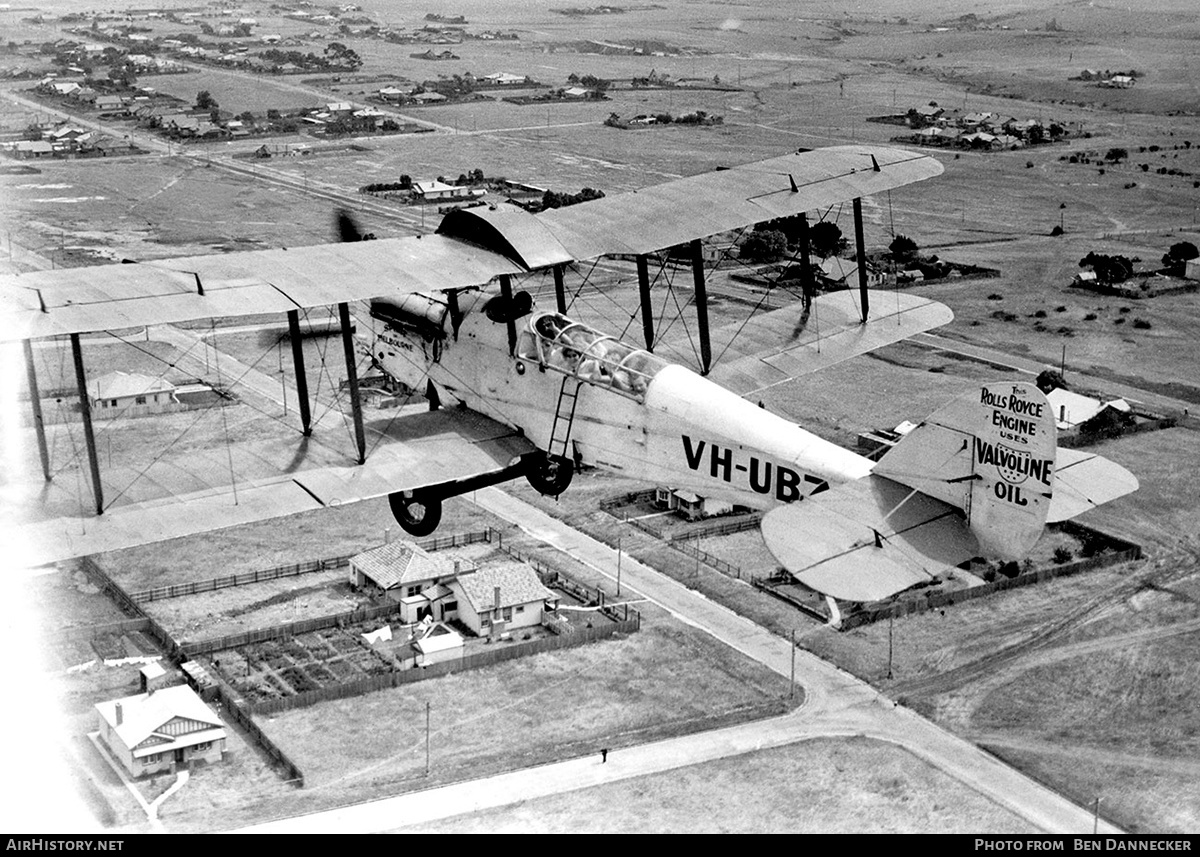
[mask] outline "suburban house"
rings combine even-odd
[[[226,732],[219,719],[188,685],[180,685],[96,704],[100,740],[133,777],[172,770],[177,766],[199,761],[220,762],[225,748]]]
[[[447,583],[457,602],[457,615],[460,621],[476,634],[482,636],[499,636],[521,628],[541,625],[545,609],[557,609],[558,596],[544,586],[530,567],[522,563],[514,562],[495,565],[456,577]]]
[[[90,381],[87,387],[90,407],[96,416],[112,415],[130,408],[138,408],[138,412],[157,412],[167,410],[169,405],[178,405],[174,385],[163,379],[140,374],[113,371]]]
[[[505,72],[499,72],[483,76],[482,81],[489,85],[504,86],[514,86],[524,84],[528,82],[527,76],[514,74]]]
[[[461,563],[451,557],[435,558],[415,544],[405,541],[396,541],[355,556],[350,561],[349,579],[352,586],[361,587],[372,585],[382,590],[388,598],[401,603],[400,620],[407,624],[416,622],[427,616],[440,620],[455,617],[457,608],[456,598],[443,582],[461,571]]]
[[[485,190],[453,185],[449,185],[439,181],[433,181],[414,182],[412,186],[414,194],[424,200],[429,201],[457,199],[468,199],[480,197],[486,194]]]
[[[1096,416],[1105,409],[1111,408],[1126,413],[1131,411],[1130,405],[1121,398],[1105,402],[1061,388],[1057,388],[1047,393],[1047,398],[1052,408],[1059,432],[1069,432],[1077,430],[1079,425]]]

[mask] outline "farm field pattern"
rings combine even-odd
[[[607,101],[519,105],[493,100],[395,110],[435,131],[328,142],[307,136],[185,145],[132,159],[39,161],[32,172],[0,174],[0,263],[10,272],[332,241],[334,207],[345,205],[380,237],[431,231],[439,219],[435,208],[369,206],[356,189],[368,183],[456,176],[474,169],[566,193],[592,186],[610,194],[801,148],[887,141],[905,128],[866,120],[926,104],[1071,123],[1082,135],[1053,145],[1005,152],[934,150],[946,171],[939,178],[864,202],[868,248],[882,248],[898,233],[947,260],[998,269],[998,278],[946,280],[918,288],[956,313],[940,336],[1085,374],[1093,384],[1121,383],[1200,408],[1200,305],[1195,291],[1128,300],[1069,287],[1089,251],[1135,257],[1150,268],[1175,241],[1200,242],[1199,11],[1191,0],[1103,5],[1009,0],[999,3],[893,0],[865,10],[834,2],[725,4],[666,1],[607,15],[566,16],[550,2],[469,0],[445,10],[364,1],[362,14],[412,30],[429,10],[464,15],[470,31],[511,31],[518,40],[466,41],[443,63],[411,58],[421,47],[347,35],[365,65],[356,75],[255,76],[212,67],[144,81],[189,101],[204,88],[228,111],[290,109],[346,99],[361,104],[384,81],[507,71],[559,88],[572,73],[622,81],[654,70],[695,88],[611,89]],[[1195,421],[1106,443],[1097,450],[1139,475],[1141,491],[1083,517],[1083,522],[1144,545],[1147,559],[896,621],[894,675],[887,677],[888,628],[882,623],[837,635],[765,595],[649,544],[636,546],[671,575],[843,667],[1085,806],[1101,796],[1104,817],[1130,831],[1200,831],[1200,751],[1189,713],[1200,709],[1200,679],[1192,662],[1200,623],[1200,526],[1194,494],[1200,451]],[[1021,830],[1023,822],[973,799],[955,806],[957,784],[868,742],[821,740],[808,761],[802,744],[477,816],[472,829],[588,829],[597,803],[629,808],[632,829],[677,830],[736,787],[746,808],[770,805],[760,830],[845,830],[838,813],[872,812],[869,830]],[[171,485],[168,468],[215,485],[288,467],[295,415],[262,394],[246,393],[220,415],[187,430],[188,412],[122,428],[101,425],[102,466],[132,499],[153,498]],[[859,431],[919,418],[985,378],[1022,376],[903,344],[773,389],[763,404],[847,445]],[[701,705],[674,685],[647,697],[585,648],[573,658],[509,668],[522,683],[501,753],[472,730],[454,762],[466,770],[474,752],[489,773],[572,745],[568,734],[538,729],[537,685],[564,662],[579,674],[552,700],[566,706],[573,688],[588,698],[575,714],[588,735],[643,729],[668,709]],[[302,560],[305,552],[377,543],[389,521],[385,503],[127,553],[105,559],[133,589],[200,576],[201,565],[241,569]],[[334,806],[333,787],[347,777],[356,800],[411,780],[421,763],[414,751],[372,773],[364,750],[345,729],[329,739],[353,764],[320,753],[321,717],[346,721],[355,700],[291,713],[266,729],[286,736],[322,785],[298,804],[309,810]],[[263,796],[237,823],[276,813],[291,798],[249,745],[239,744],[231,770],[199,773],[191,802],[163,810],[167,830],[215,826],[248,783]],[[642,683],[702,652],[719,666],[699,675],[726,695],[712,715],[775,695],[779,678],[670,629],[659,665],[645,640],[623,641],[621,657]],[[72,677],[14,716],[18,724],[58,723],[64,735],[92,728],[91,704],[126,688],[128,676]],[[49,617],[30,636],[114,619],[114,610],[77,575],[12,595],[11,605],[34,603]],[[594,476],[553,504],[518,488],[519,495],[584,528],[617,534],[596,503],[638,485]],[[78,740],[70,757],[87,769],[89,810],[69,823],[145,824]],[[29,519],[22,487],[40,474],[30,430],[6,425],[5,518]],[[173,361],[181,378],[209,372],[161,343],[84,343],[89,367],[111,360],[132,369]],[[85,480],[77,426],[52,426],[53,455],[62,469],[44,499],[58,511]],[[291,379],[270,333],[216,333],[208,335],[244,364]],[[697,111],[722,116],[721,125],[622,129],[604,125],[607,116]],[[55,22],[28,23],[29,9],[0,9],[0,40],[45,42],[63,35]],[[748,564],[772,563],[754,532],[704,539],[704,550]],[[349,672],[375,669],[369,658],[333,634],[303,642]],[[582,41],[656,40],[681,54],[621,55],[580,52]],[[374,743],[417,746],[422,705],[413,697],[398,702],[409,719],[377,734]],[[579,316],[622,329],[629,320],[594,286],[579,297]],[[73,378],[66,350],[47,346],[36,354],[44,387],[69,387]],[[323,433],[306,453],[309,464],[342,461],[352,446],[343,427]],[[1104,89],[1069,77],[1086,68],[1139,71],[1132,89]],[[29,763],[24,782],[0,785],[0,796],[78,777]],[[303,143],[326,151],[256,163],[237,157],[264,143],[279,150]],[[470,710],[471,679],[460,676],[437,692],[441,704]],[[185,463],[140,475],[143,449],[160,449],[179,434],[169,453]],[[618,265],[594,276],[619,301],[631,296],[630,272]],[[21,128],[36,111],[23,103],[0,99],[4,128]],[[271,31],[301,35],[308,27],[249,4]],[[334,352],[316,399],[335,407],[339,355]],[[805,779],[795,801],[780,800],[771,783],[790,776]],[[724,279],[712,303],[723,320],[739,310]],[[73,644],[53,648],[45,672],[85,655]],[[354,717],[384,716],[394,690],[374,696]],[[5,355],[5,390],[15,396],[21,364],[18,353]],[[464,502],[446,510],[466,530],[484,513]],[[47,13],[97,10],[78,0],[52,0]],[[848,207],[820,213],[851,233]],[[807,816],[799,809],[821,785],[822,804]],[[46,677],[43,669],[19,662],[13,675]],[[3,81],[0,88],[19,96],[33,81]],[[631,693],[640,699],[626,719],[614,714]],[[305,345],[311,363],[326,346],[316,339]],[[1118,147],[1129,158],[1105,164],[1104,154]],[[710,829],[740,830],[732,817]]]

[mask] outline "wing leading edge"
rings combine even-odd
[[[518,273],[524,268],[502,255],[437,234],[384,240],[177,258],[132,265],[111,265],[38,272],[0,278],[0,342],[227,316],[276,313],[384,296],[482,285],[499,275]]]
[[[536,447],[514,430],[474,412],[461,409],[444,409],[399,419],[392,428],[402,436],[376,448],[365,464],[320,468],[237,486],[236,494],[229,488],[109,508],[102,517],[69,517],[19,525],[11,533],[0,527],[0,538],[8,537],[6,543],[18,546],[20,565],[29,568],[81,555],[111,551],[354,502],[500,471]]]
[[[646,254],[705,237],[781,217],[799,214],[935,177],[943,172],[943,166],[930,155],[889,147],[849,145],[790,154],[734,168],[687,177],[630,193],[620,194],[541,213],[538,217],[573,258],[583,260],[614,253]]]

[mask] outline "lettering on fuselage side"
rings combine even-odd
[[[829,486],[823,479],[798,472],[790,467],[704,440],[693,441],[688,435],[681,435],[685,459],[689,468],[740,488],[746,488],[758,494],[772,496],[782,502],[791,502]]]

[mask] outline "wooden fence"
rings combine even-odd
[[[303,789],[305,782],[304,773],[261,729],[253,719],[253,711],[242,699],[236,696],[232,690],[223,680],[217,679],[217,698],[227,714],[266,754],[271,764],[280,771],[285,781]]]
[[[129,598],[140,604],[151,601],[186,596],[231,587],[246,585],[278,579],[346,567],[357,553],[308,561],[262,570],[145,590],[130,594]],[[481,542],[491,542],[498,532],[489,528],[482,531],[475,531],[430,539],[417,543],[423,550],[434,551]]]
[[[688,541],[672,541],[668,544],[676,550],[694,558],[718,570],[739,580],[743,580],[743,573],[740,566],[735,566],[720,558],[707,552]],[[749,579],[754,579],[752,575],[746,574]]]
[[[250,709],[256,716],[268,715],[329,700],[340,699],[447,675],[464,670],[475,669],[534,654],[578,646],[621,633],[632,633],[640,627],[640,615],[635,611],[629,611],[635,615],[630,619],[606,624],[600,627],[578,629],[567,635],[548,637],[528,642],[496,644],[492,649],[445,662],[393,672],[352,682],[343,683],[278,699],[253,704]]]
[[[398,601],[386,604],[314,618],[207,640],[182,642],[178,645],[189,656],[208,655],[214,652],[272,640],[286,638],[332,627],[350,625],[391,616],[400,612],[402,606]]]

